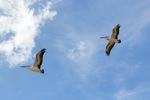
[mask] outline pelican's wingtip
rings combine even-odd
[[[121,25],[119,24],[116,25],[119,27],[121,27]]]
[[[106,55],[109,56],[111,54],[107,51],[106,50]]]
[[[46,52],[46,48],[44,48],[40,51]]]
[[[46,50],[46,48],[41,49],[44,50]]]

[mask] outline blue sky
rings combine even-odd
[[[150,21],[150,1],[144,0],[112,0],[38,0],[19,0],[21,1],[13,0],[0,0],[0,54],[0,89],[1,99],[8,100],[50,100],[149,100],[150,87],[149,70],[150,72],[149,53],[150,46],[146,46],[149,42],[148,38],[150,37],[149,33]],[[111,35],[112,30],[117,23],[121,25],[119,37],[123,42],[120,44],[116,44],[108,58],[105,53],[106,40],[99,39],[100,36]],[[45,71],[45,74],[35,73],[20,67],[22,65],[32,65],[34,61],[36,53],[43,48],[47,48],[42,66]]]

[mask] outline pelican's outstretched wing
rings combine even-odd
[[[115,44],[115,42],[108,42],[107,46],[106,47],[106,53],[109,57],[109,55],[111,51],[111,50]]]
[[[118,38],[120,25],[118,24],[113,28],[111,37],[117,39]]]
[[[46,51],[46,49],[44,48],[38,52],[36,56],[36,61],[35,59],[34,67],[38,67],[40,70],[41,63],[42,65],[43,57],[43,56]]]

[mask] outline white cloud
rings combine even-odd
[[[9,63],[10,66],[14,66],[29,59],[31,56],[32,49],[34,48],[35,44],[35,38],[38,34],[40,25],[42,24],[48,19],[52,20],[53,18],[57,13],[56,11],[51,10],[52,4],[51,2],[47,2],[45,6],[39,6],[39,7],[35,9],[34,6],[35,3],[39,3],[42,1],[36,0],[5,0],[5,2],[2,0],[0,0],[0,38],[1,36],[0,43],[0,54],[7,59],[4,60]]]
[[[132,89],[122,89],[118,91],[115,95],[115,100],[143,100],[141,99],[145,100],[149,100],[148,96],[149,97],[150,88],[150,84],[148,83],[144,83],[146,84],[141,84],[136,87]]]
[[[68,57],[72,60],[82,59],[84,56],[88,55],[87,50],[88,49],[85,44],[85,42],[81,41],[78,43],[77,43],[76,47],[73,48],[69,50],[69,52]]]
[[[66,35],[69,39],[70,42],[69,43],[69,45],[65,45],[68,44],[68,41],[64,40],[62,40],[66,43],[63,45],[67,47],[64,48],[68,48],[64,50],[67,51],[67,55],[68,59],[74,62],[78,63],[83,62],[88,62],[86,61],[91,60],[92,56],[94,56],[95,52],[96,54],[99,49],[97,41],[98,43],[99,39],[97,37],[97,35],[92,35],[87,33],[86,36],[82,36],[81,33],[78,33],[74,31],[76,30],[72,30],[75,32],[72,32],[68,35]]]
[[[76,42],[74,45],[74,47],[68,50],[68,54],[67,56],[72,63],[74,63],[75,66],[73,68],[74,70],[82,80],[85,80],[94,73],[95,73],[95,67],[93,66],[92,59],[91,59],[95,52],[94,53],[94,48],[91,43],[92,42],[86,41],[78,41],[80,42]]]

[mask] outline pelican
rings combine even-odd
[[[118,38],[120,25],[118,24],[113,28],[111,37],[107,36],[101,37],[101,39],[104,38],[108,40],[109,41],[106,47],[106,55],[108,55],[109,57],[111,50],[115,44],[116,43],[121,43],[121,40],[119,39]]]
[[[36,59],[34,65],[32,66],[22,66],[20,67],[26,68],[30,70],[35,72],[39,72],[43,74],[44,74],[44,69],[40,69],[42,64],[43,58],[43,56],[46,51],[46,49],[44,47],[43,49],[39,51],[36,55]]]

